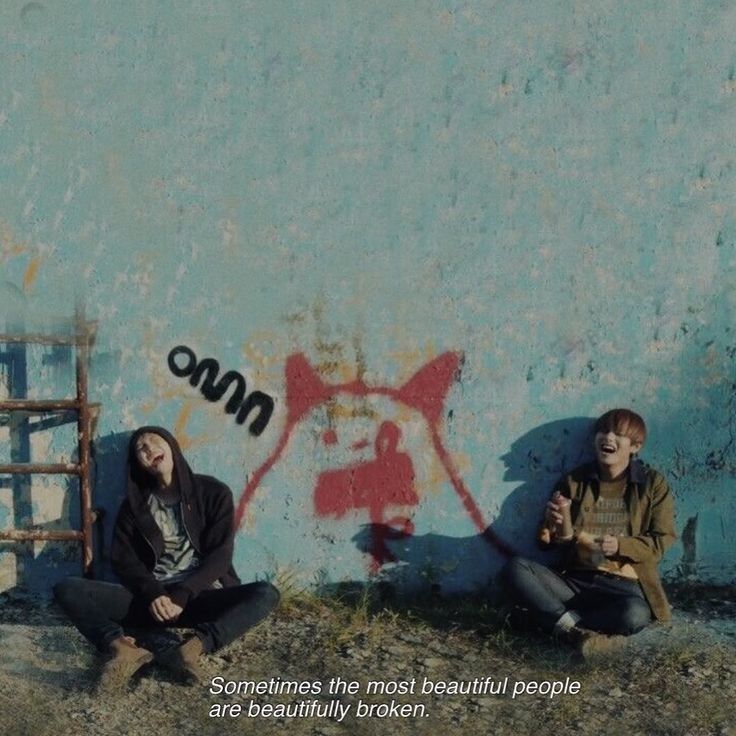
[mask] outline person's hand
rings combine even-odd
[[[168,595],[161,595],[152,601],[149,605],[149,610],[153,618],[157,621],[162,623],[176,620],[182,612],[183,608],[172,601]]]
[[[607,557],[615,556],[619,550],[619,538],[612,535],[604,535],[600,542],[600,547],[603,554]]]
[[[553,498],[546,504],[545,518],[548,525],[553,528],[557,527],[562,523],[563,517],[561,511],[561,507]]]

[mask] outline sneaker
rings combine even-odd
[[[201,684],[206,680],[201,667],[200,658],[204,651],[201,640],[196,636],[192,636],[179,647],[162,653],[158,657],[158,661],[182,680],[186,684],[192,685]]]
[[[148,650],[137,646],[134,640],[129,637],[120,637],[109,644],[110,656],[107,661],[103,664],[98,681],[96,690],[98,694],[110,694],[121,690],[134,674],[143,666],[153,660],[153,654]]]

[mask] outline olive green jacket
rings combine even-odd
[[[619,537],[619,551],[614,559],[630,563],[637,575],[645,597],[656,619],[667,622],[670,618],[670,607],[663,589],[657,567],[666,549],[672,545],[676,538],[674,519],[674,504],[670,489],[664,477],[652,468],[634,459],[628,468],[628,481],[625,493],[625,501],[629,516],[631,536]],[[577,468],[562,478],[554,489],[572,500],[571,515],[575,534],[582,529],[587,513],[591,511],[599,493],[599,482],[597,466],[594,462]]]

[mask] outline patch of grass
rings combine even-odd
[[[57,736],[62,733],[68,733],[69,724],[53,705],[53,701],[35,688],[23,686],[14,688],[12,692],[0,692],[0,733],[16,736]]]
[[[380,586],[342,586],[339,592],[316,594],[299,586],[295,578],[284,571],[274,582],[281,587],[284,603],[276,615],[230,646],[226,658],[210,662],[209,671],[233,679],[266,679],[276,676],[288,679],[325,681],[334,676],[361,681],[429,677],[433,679],[465,681],[484,676],[530,680],[561,680],[568,676],[582,683],[581,693],[551,700],[537,697],[517,699],[428,696],[414,695],[412,702],[427,704],[428,717],[420,720],[355,721],[340,725],[307,719],[284,724],[273,719],[256,722],[207,718],[209,706],[224,699],[212,696],[204,689],[183,690],[180,686],[162,686],[160,673],[144,678],[116,698],[101,703],[78,689],[88,681],[70,676],[69,652],[44,635],[40,640],[52,663],[64,662],[64,672],[56,682],[39,671],[28,671],[26,682],[10,677],[0,698],[0,733],[40,736],[62,733],[151,733],[208,736],[254,732],[265,734],[291,732],[298,736],[341,733],[370,734],[389,732],[398,736],[423,736],[454,728],[465,734],[525,735],[542,730],[561,735],[606,736],[722,736],[734,722],[736,680],[734,648],[710,637],[706,629],[680,625],[673,629],[654,630],[637,645],[635,638],[623,653],[592,663],[576,663],[570,650],[546,637],[516,631],[510,626],[505,608],[478,596],[444,600],[432,595],[402,601]]]
[[[279,610],[288,616],[307,611],[320,612],[324,606],[322,599],[311,591],[309,587],[300,582],[297,571],[287,568],[279,568],[271,581],[280,592]]]

